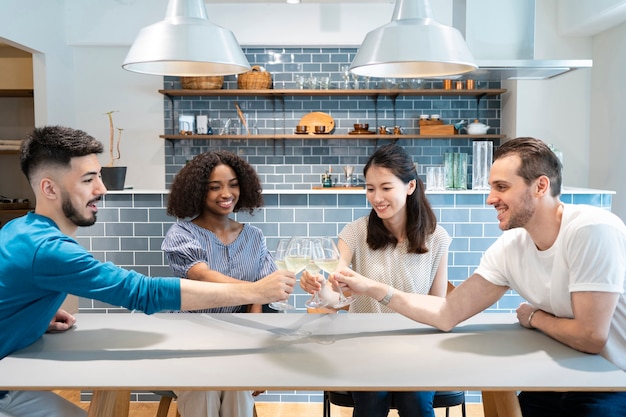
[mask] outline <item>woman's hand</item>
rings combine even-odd
[[[319,280],[319,275],[312,275],[307,271],[305,269],[302,273],[300,280],[300,284],[301,288],[307,292],[307,293],[312,294],[320,290],[321,290],[321,283]]]

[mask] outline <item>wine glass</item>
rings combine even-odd
[[[322,247],[323,257],[315,260],[315,263],[323,270],[329,274],[333,273],[337,268],[339,263],[340,255],[339,251],[333,239],[328,237],[319,238],[320,244]],[[353,296],[346,297],[340,287],[338,287],[339,297],[339,301],[331,307],[335,308],[341,308],[351,304],[356,300]]]
[[[306,271],[312,276],[317,278],[320,273],[321,269],[317,264],[316,261],[324,258],[324,253],[323,248],[319,239],[315,239],[311,241],[311,259],[306,268]],[[328,304],[319,297],[319,292],[315,291],[313,295],[309,300],[305,302],[305,305],[310,308],[318,308],[323,307]]]
[[[341,67],[341,71],[343,79],[344,79],[344,88],[346,89],[350,89],[350,76],[351,76],[348,65],[345,65]]]
[[[284,238],[279,240],[277,247],[274,254],[274,260],[278,268],[282,270],[287,270],[285,259],[286,253],[289,243],[291,239]],[[281,311],[290,310],[294,309],[295,307],[289,303],[287,298],[287,300],[273,302],[269,304],[270,308]]]

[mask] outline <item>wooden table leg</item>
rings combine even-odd
[[[522,415],[517,396],[516,391],[483,391],[482,394],[483,408],[485,417],[522,417]]]
[[[88,417],[129,417],[130,390],[121,390],[117,391],[109,390],[95,390],[92,395],[92,399],[89,408]]]

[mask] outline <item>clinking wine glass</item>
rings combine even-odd
[[[333,239],[328,237],[324,237],[319,239],[322,249],[323,257],[321,258],[315,259],[315,263],[324,271],[330,274],[336,271],[339,263],[340,255],[339,251]],[[352,296],[346,297],[340,287],[338,287],[339,299],[337,303],[331,306],[334,308],[341,308],[351,304],[355,301],[355,297]]]
[[[310,241],[308,238],[298,237],[292,237],[289,241],[284,253],[284,261],[286,269],[297,275],[299,273],[304,270],[304,269],[310,261],[311,257],[310,252]],[[270,304],[271,307],[278,310],[290,310],[296,308],[285,300],[284,302]]]
[[[315,239],[311,241],[311,258],[305,270],[313,277],[319,278],[321,268],[317,265],[316,260],[324,258],[324,253],[323,248],[319,239]],[[305,302],[305,305],[310,308],[318,308],[323,307],[328,304],[320,298],[318,290],[316,291],[310,299]],[[320,276],[323,278],[323,275]]]
[[[291,239],[284,238],[279,240],[277,247],[274,254],[274,260],[278,268],[282,270],[288,270],[285,260],[287,249]],[[289,303],[287,298],[287,300],[273,302],[269,304],[270,308],[281,311],[289,310],[293,310],[295,307]]]

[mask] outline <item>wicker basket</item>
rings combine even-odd
[[[253,66],[251,70],[245,73],[238,75],[238,89],[272,89],[272,81],[271,74],[263,68],[259,66]]]
[[[221,89],[223,85],[224,81],[224,76],[196,76],[194,77],[181,77],[180,79],[181,85],[183,89],[206,90],[212,90]]]

